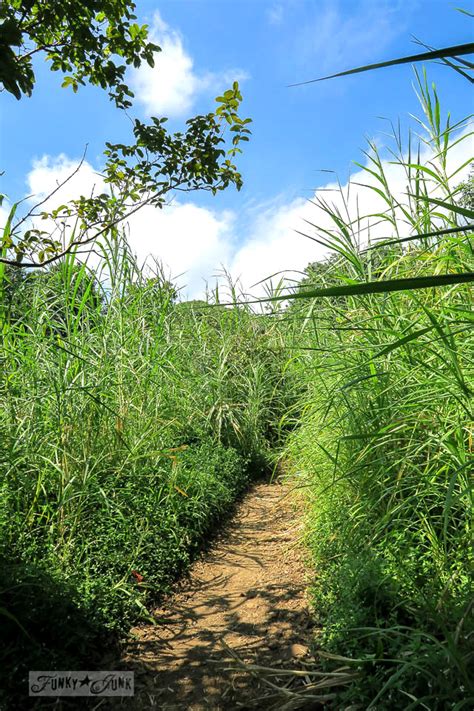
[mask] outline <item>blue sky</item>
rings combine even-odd
[[[238,77],[244,96],[242,113],[253,118],[253,136],[239,162],[246,186],[238,194],[234,189],[215,197],[196,193],[177,202],[155,222],[150,214],[133,228],[133,247],[143,259],[148,251],[165,262],[173,274],[184,272],[182,283],[188,283],[190,295],[198,294],[204,279],[223,263],[247,282],[265,272],[254,267],[259,260],[273,268],[278,261],[272,260],[272,230],[288,231],[288,253],[280,245],[281,259],[290,268],[301,269],[312,254],[296,245],[292,227],[298,228],[298,208],[332,178],[320,169],[335,170],[345,183],[353,160],[360,160],[366,137],[374,138],[383,147],[387,125],[382,116],[407,125],[410,113],[419,114],[418,102],[412,87],[413,73],[409,65],[302,87],[287,88],[289,84],[363,64],[421,51],[411,40],[412,34],[436,47],[472,41],[473,22],[455,10],[456,3],[437,0],[229,0],[137,0],[138,20],[147,23],[163,49],[153,72],[143,69],[128,78],[136,89],[136,101],[130,116],[169,115],[171,127],[180,129],[187,117],[212,109],[214,97]],[[87,86],[75,94],[60,87],[62,77],[37,63],[37,84],[32,97],[18,102],[4,91],[0,96],[0,167],[5,171],[0,188],[13,201],[32,191],[40,195],[80,157],[86,145],[89,173],[77,187],[85,185],[99,167],[105,140],[126,141],[130,135],[130,119],[111,105],[105,93]],[[436,82],[443,106],[457,120],[474,109],[467,82],[442,66],[429,65],[429,77]],[[462,0],[458,4],[473,11],[474,3]]]

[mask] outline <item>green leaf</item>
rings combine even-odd
[[[272,297],[247,301],[249,304],[291,300],[305,298],[324,298],[336,296],[353,296],[402,291],[411,291],[419,289],[442,287],[449,285],[469,283],[474,282],[474,272],[426,276],[361,283],[315,289],[309,288],[294,293]],[[232,303],[222,304],[229,307]]]
[[[372,359],[378,358],[386,355],[398,348],[416,339],[432,330],[433,330],[434,326],[430,326],[411,333],[391,343],[387,346],[374,355]]]
[[[289,85],[291,87],[304,85],[330,79],[364,72],[387,67],[409,63],[439,59],[445,57],[453,57],[470,54],[474,53],[474,43],[467,43],[436,50],[408,56],[387,61],[363,66],[319,78]]]
[[[429,202],[454,212],[468,219],[474,219],[474,210],[462,207],[456,204],[447,202],[434,198],[423,196],[423,199]],[[408,193],[412,197],[416,197],[414,194]]]
[[[363,253],[388,245],[392,245],[420,239],[420,240],[431,237],[437,237],[461,232],[474,230],[474,223],[463,226],[433,231],[409,236],[403,238],[382,240],[362,250]]]
[[[474,14],[469,11],[462,8],[455,8],[457,11],[467,16],[472,17],[474,18]]]

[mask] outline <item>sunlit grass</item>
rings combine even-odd
[[[347,193],[316,202],[324,220],[308,225],[309,236],[332,250],[327,262],[309,266],[307,280],[288,290],[281,281],[253,310],[230,282],[227,296],[217,290],[207,301],[179,302],[175,289],[160,273],[144,273],[116,232],[95,248],[94,268],[72,253],[53,269],[31,275],[0,267],[1,364],[0,441],[0,618],[4,631],[4,657],[14,660],[6,674],[16,681],[29,665],[88,659],[106,632],[125,632],[133,621],[148,616],[147,605],[171,586],[252,476],[273,464],[283,444],[286,465],[308,496],[307,539],[314,556],[314,605],[324,629],[320,641],[325,650],[350,659],[362,672],[340,697],[341,708],[463,708],[474,700],[472,685],[472,477],[474,462],[473,207],[460,199],[459,176],[469,162],[467,120],[452,126],[443,117],[436,91],[418,76],[418,93],[425,114],[417,122],[420,146],[412,133],[405,144],[394,127],[390,158],[404,176],[406,190],[393,185],[385,157],[372,141],[360,167],[367,175],[366,189],[383,205],[375,214],[363,215]],[[466,141],[466,158],[452,168],[449,154],[458,141]]]
[[[474,272],[473,229],[461,229],[440,236],[438,231],[462,227],[466,220],[458,209],[456,183],[462,164],[448,173],[449,153],[456,137],[447,125],[441,126],[438,97],[420,80],[424,139],[434,155],[427,165],[401,144],[399,133],[394,133],[394,160],[406,170],[406,196],[393,194],[375,145],[367,168],[376,177],[375,188],[386,202],[386,212],[377,215],[394,241],[369,251],[359,236],[367,217],[359,214],[351,222],[333,209],[334,234],[323,233],[336,255],[327,264],[311,270],[303,293],[333,285],[340,287],[337,298],[312,301],[300,298],[293,303],[294,324],[287,320],[295,348],[301,347],[297,373],[306,383],[307,395],[300,407],[299,429],[290,438],[286,452],[308,493],[310,509],[307,532],[315,561],[315,609],[324,626],[322,647],[361,660],[362,680],[345,692],[344,698],[365,708],[459,708],[474,695],[469,667],[472,662],[472,475],[474,468],[472,395],[474,379],[473,292],[469,284],[428,289],[376,292],[377,283],[410,277]],[[407,224],[413,234],[438,233],[400,244],[399,226]],[[358,295],[345,286],[351,278],[370,288]],[[465,215],[472,220],[472,207]]]
[[[178,303],[174,288],[160,275],[145,274],[135,262],[123,241],[111,240],[100,247],[100,257],[94,271],[72,254],[48,272],[29,274],[5,269],[2,284],[2,364],[0,420],[0,550],[2,561],[0,588],[4,651],[16,664],[37,657],[44,666],[48,654],[56,653],[63,663],[67,650],[80,656],[106,631],[125,632],[133,621],[147,614],[145,605],[165,592],[252,477],[271,466],[271,448],[278,439],[277,421],[288,397],[281,374],[283,355],[281,335],[263,316],[256,318],[245,308],[203,308],[203,302]],[[56,631],[44,631],[52,613],[59,620]]]

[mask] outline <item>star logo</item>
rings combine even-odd
[[[90,679],[87,674],[81,681],[80,679],[80,687],[87,686],[91,683],[91,679]]]

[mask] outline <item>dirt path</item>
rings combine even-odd
[[[130,708],[175,711],[216,711],[247,708],[265,708],[266,703],[260,699],[265,689],[253,675],[234,668],[229,670],[229,662],[232,658],[225,644],[244,662],[268,666],[280,665],[293,666],[307,657],[312,625],[304,594],[305,576],[300,543],[301,517],[286,488],[280,484],[258,483],[242,500],[232,521],[210,550],[194,564],[179,590],[154,615],[158,624],[138,627],[132,631],[135,639],[127,648],[124,661],[127,668],[135,670],[136,697]]]

